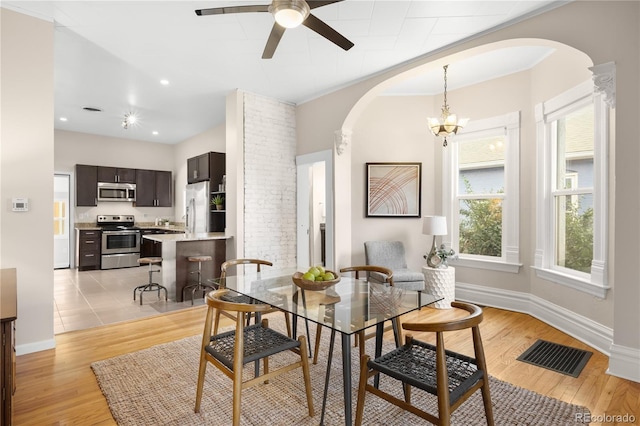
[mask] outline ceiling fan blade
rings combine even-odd
[[[211,15],[224,14],[241,13],[262,12],[268,12],[269,5],[250,5],[248,6],[224,7],[217,8],[201,9],[195,10],[195,13],[199,16]]]
[[[320,35],[331,41],[343,49],[348,50],[354,46],[354,44],[328,25],[312,14],[309,14],[308,18],[302,24],[314,31]]]
[[[308,4],[310,9],[313,9],[327,5],[343,1],[344,0],[306,0],[307,4]]]
[[[267,41],[267,43],[263,52],[262,59],[270,59],[272,58],[279,43],[285,31],[285,28],[276,23],[273,24],[272,30]]]

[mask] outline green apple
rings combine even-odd
[[[308,272],[304,274],[303,274],[302,278],[306,280],[313,281],[315,281],[316,277],[313,273],[309,272]]]
[[[330,281],[335,279],[333,273],[329,272],[325,272],[322,276],[324,281]]]
[[[321,272],[319,273],[324,274],[326,272],[324,268],[325,267],[320,266],[316,266],[316,268]]]
[[[320,276],[321,274],[320,270],[316,267],[315,266],[310,268],[309,269],[307,273],[311,273],[312,274],[316,277]]]

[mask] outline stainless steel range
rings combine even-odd
[[[109,269],[139,266],[137,261],[140,257],[140,250],[141,234],[139,229],[134,226],[135,220],[134,216],[130,215],[99,215],[97,218],[97,224],[102,230],[101,249],[101,269]]]

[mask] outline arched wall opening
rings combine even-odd
[[[443,148],[441,139],[432,136],[426,124],[426,117],[439,115],[442,102],[442,66],[449,64],[448,102],[453,111],[472,120],[480,120],[515,112],[521,114],[519,216],[520,267],[517,273],[504,273],[465,267],[456,268],[457,290],[463,290],[466,285],[486,287],[499,292],[513,292],[524,297],[535,296],[568,309],[610,328],[613,324],[613,297],[600,300],[539,279],[532,270],[536,246],[536,140],[535,105],[591,79],[593,75],[589,68],[594,65],[588,55],[562,43],[538,39],[515,39],[488,44],[434,60],[394,76],[374,86],[360,98],[346,116],[341,131],[351,135],[346,161],[336,163],[342,176],[350,176],[351,215],[339,217],[341,212],[336,212],[344,236],[348,226],[350,241],[342,238],[343,251],[351,254],[350,264],[364,263],[364,242],[375,239],[403,241],[407,250],[407,261],[410,268],[419,271],[425,262],[423,258],[431,244],[430,236],[422,235],[422,218],[370,218],[365,215],[366,185],[365,164],[371,162],[421,162],[422,166],[421,216],[443,214],[442,173],[442,157],[444,150],[454,147]],[[460,87],[455,81],[462,72],[481,73],[480,69],[463,69],[457,65],[485,55],[493,58],[492,53],[501,50],[512,52],[518,48],[526,48],[544,47],[543,54],[532,64]],[[417,94],[413,96],[393,94],[393,87],[422,74],[434,75],[440,88],[437,92]]]

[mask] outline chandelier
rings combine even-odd
[[[448,64],[443,67],[444,71],[444,102],[441,111],[441,117],[437,118],[433,117],[428,117],[428,125],[432,133],[436,136],[444,136],[443,147],[447,147],[447,137],[455,134],[466,125],[469,120],[468,118],[462,118],[459,121],[456,114],[450,112],[447,102],[447,72]]]

